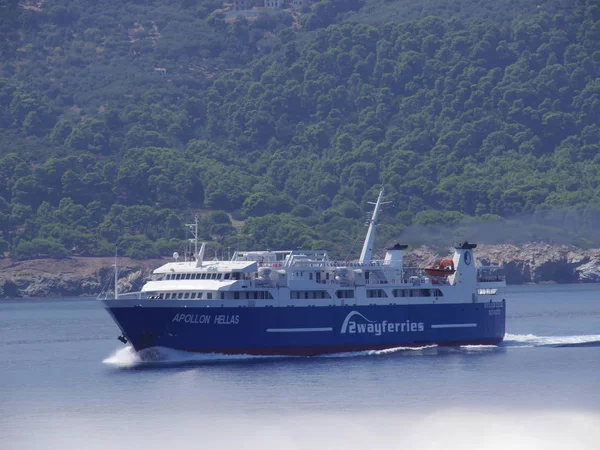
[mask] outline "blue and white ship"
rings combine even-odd
[[[383,190],[377,199],[359,261],[332,261],[325,251],[236,251],[229,261],[209,261],[204,259],[204,244],[198,249],[196,220],[194,257],[181,261],[174,254],[175,260],[154,270],[154,280],[146,282],[139,293],[115,294],[115,298],[101,300],[122,332],[121,341],[130,342],[137,352],[153,349],[173,349],[187,352],[262,355],[313,355],[404,347],[476,345],[493,345],[501,342],[505,334],[505,280],[498,266],[478,267],[473,253],[477,245],[465,242],[456,246],[452,257],[442,261],[440,265],[424,268],[405,267],[403,257],[406,246],[397,245],[387,250],[383,260],[371,259],[378,216],[382,202]]]

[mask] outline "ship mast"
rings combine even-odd
[[[194,246],[194,257],[198,258],[198,215],[195,215],[194,222],[193,224],[186,224],[186,226],[190,228],[192,232],[193,238],[194,239],[189,239],[190,242],[193,242]],[[186,258],[187,256],[187,250],[186,252]]]
[[[375,207],[371,218],[366,220],[369,225],[368,230],[363,246],[359,261],[362,264],[366,263],[371,261],[376,228],[379,212],[382,205],[391,202],[382,202],[384,192],[384,188],[380,192],[376,203],[370,202],[367,203],[375,205]]]

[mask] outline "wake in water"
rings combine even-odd
[[[353,352],[346,352],[330,354],[316,356],[319,358],[342,358],[353,357],[372,356],[376,356],[392,354],[399,352],[403,352],[420,351],[432,348],[436,348],[438,345],[427,345],[429,346],[413,347],[398,347],[386,349],[378,350],[368,350]]]
[[[212,354],[193,353],[160,347],[155,347],[137,352],[129,345],[124,348],[118,350],[103,361],[104,364],[111,365],[123,368],[143,366],[146,365],[175,365],[193,363],[198,363],[222,361],[236,361],[252,359],[258,359],[279,358],[278,356],[244,355]]]
[[[307,358],[302,357],[267,355],[252,355],[204,354],[181,351],[159,347],[144,350],[138,353],[130,345],[116,351],[104,360],[105,364],[123,368],[143,366],[171,365],[225,361],[260,360],[266,359]],[[507,333],[503,342],[498,345],[467,345],[458,347],[462,350],[470,352],[477,351],[490,351],[501,348],[561,347],[591,347],[600,346],[600,335],[550,336],[538,336],[531,334],[524,335]],[[400,347],[381,350],[371,350],[323,355],[318,356],[318,358],[341,358],[388,355],[400,352],[413,352],[439,348],[435,345],[419,347]]]
[[[172,365],[227,361],[259,360],[270,359],[290,359],[309,358],[301,356],[259,355],[238,354],[234,355],[226,354],[204,354],[181,351],[160,347],[151,348],[138,353],[129,345],[125,347],[117,350],[103,361],[104,364],[110,365],[122,368],[127,368],[143,366]],[[339,358],[352,357],[385,355],[403,351],[418,351],[437,347],[433,345],[432,346],[414,347],[400,347],[381,350],[370,350],[355,352],[340,353],[315,356],[318,358]]]
[[[544,346],[555,347],[583,347],[600,346],[600,335],[585,335],[563,336],[538,336],[531,334],[522,335],[520,334],[509,334],[507,333],[504,340],[500,346],[505,348],[518,347],[540,347]]]

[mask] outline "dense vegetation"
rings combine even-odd
[[[592,245],[599,234],[589,234],[600,212],[600,8],[595,1],[429,1],[416,6],[408,0],[322,0],[298,16],[279,10],[247,20],[219,10],[221,2],[210,0],[96,2],[49,0],[40,5],[0,0],[0,250],[17,257],[113,254],[116,242],[125,254],[138,258],[171,253],[185,237],[183,223],[200,213],[202,237],[223,247],[332,248],[341,256],[360,250],[364,215],[382,185],[395,205],[384,212],[381,243],[397,237],[407,227],[461,225],[454,234],[465,235],[465,224],[499,222],[510,226],[510,218],[526,215],[530,230],[518,239],[548,238]]]

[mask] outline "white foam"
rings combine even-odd
[[[126,347],[115,350],[110,356],[103,360],[103,364],[113,365],[121,367],[131,367],[139,364],[141,360],[138,355],[135,351],[132,346],[126,346]]]
[[[390,354],[405,351],[418,351],[430,348],[434,348],[438,346],[435,345],[427,345],[429,346],[413,347],[396,347],[387,349],[377,350],[369,350],[350,352],[333,353],[331,354],[319,355],[319,357],[326,358],[349,358],[353,357],[376,356]]]
[[[573,345],[600,342],[600,335],[584,335],[562,336],[539,336],[531,334],[512,334],[506,333],[503,346],[533,347],[549,345]]]
[[[464,346],[459,346],[463,349],[469,351],[488,351],[493,350],[497,348],[497,345],[462,345]]]
[[[161,347],[156,347],[136,352],[130,344],[126,347],[116,350],[110,356],[103,360],[104,364],[125,368],[145,365],[168,364],[181,364],[199,362],[224,361],[231,361],[255,359],[282,358],[300,358],[296,356],[264,355],[234,354],[236,355],[213,353],[208,354],[182,351]],[[369,350],[354,352],[348,352],[320,355],[318,357],[329,358],[344,358],[385,355],[405,351],[418,351],[438,347],[435,345],[429,345],[418,347],[398,347],[380,350]]]
[[[387,349],[379,350],[374,350],[368,351],[368,355],[381,355],[395,353],[401,351],[419,351],[431,348],[436,348],[438,345],[425,345],[427,346],[413,347],[399,347]]]
[[[120,367],[130,367],[146,365],[165,364],[180,364],[198,362],[223,361],[231,361],[252,359],[275,358],[279,356],[238,354],[234,355],[214,353],[199,353],[182,351],[161,347],[155,347],[143,350],[138,353],[130,346],[117,350],[103,361],[103,363]]]

